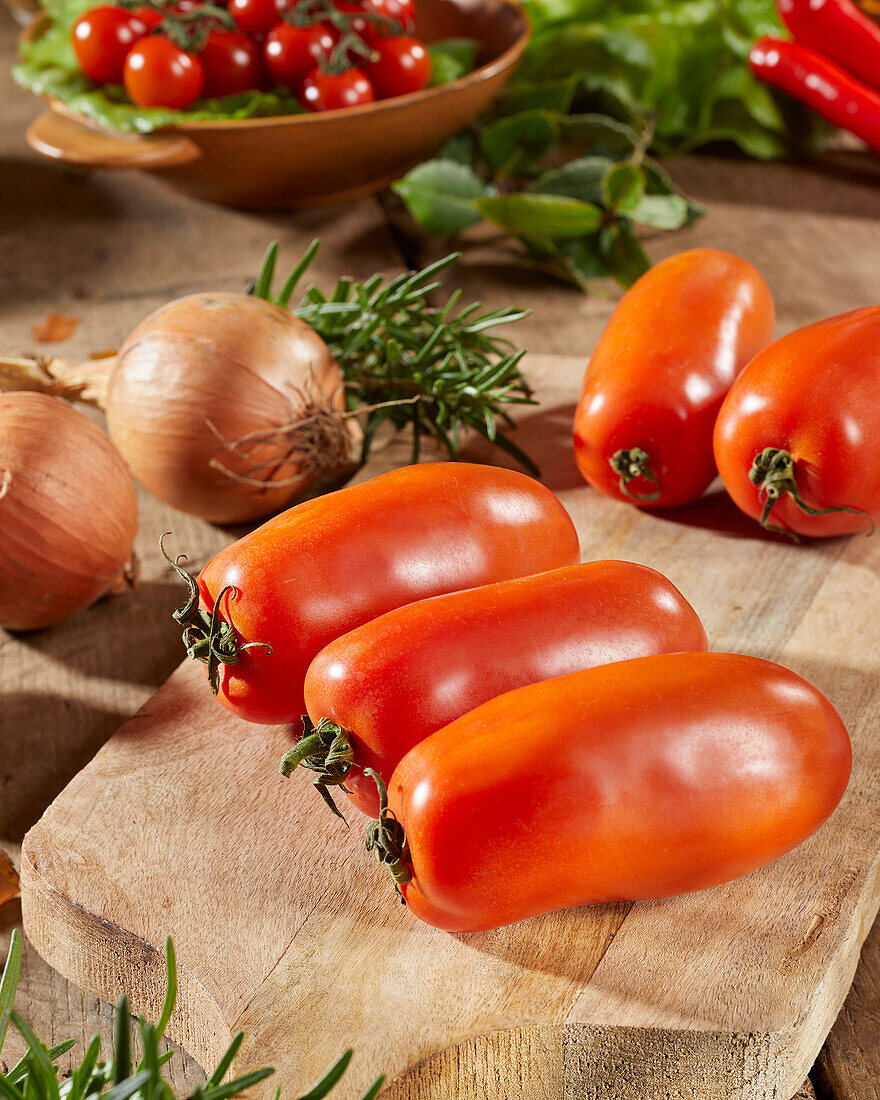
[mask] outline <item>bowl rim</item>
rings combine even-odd
[[[326,125],[354,118],[393,113],[416,103],[429,102],[443,96],[475,86],[494,78],[513,68],[523,53],[531,35],[530,23],[520,0],[501,0],[502,4],[513,11],[518,18],[519,28],[512,44],[494,59],[453,81],[372,103],[325,112],[309,112],[238,119],[206,119],[174,124],[145,132],[122,132],[101,126],[55,97],[46,96],[52,109],[79,121],[90,128],[125,139],[148,139],[155,136],[201,132],[298,125],[303,126]],[[40,12],[24,30],[22,37],[30,38],[38,31],[42,22],[50,20],[46,12]]]

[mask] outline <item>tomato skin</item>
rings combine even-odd
[[[125,8],[112,5],[102,5],[88,10],[74,23],[71,33],[72,46],[79,65],[83,72],[93,80],[106,84],[122,84],[124,64],[127,54],[137,41],[147,33],[149,27],[138,18],[136,14]]]
[[[254,648],[241,653],[239,663],[221,666],[220,702],[243,719],[267,724],[297,721],[304,712],[303,683],[310,661],[329,641],[386,611],[426,597],[573,564],[580,560],[577,533],[562,505],[548,489],[525,475],[493,467],[451,462],[408,466],[293,507],[220,552],[205,566],[198,579],[204,607],[211,612],[215,598],[226,585],[235,585],[239,594],[220,608],[243,642],[269,643],[274,652]]]
[[[304,78],[301,93],[301,101],[310,110],[318,112],[348,108],[364,105],[374,101],[375,97],[373,87],[361,68],[353,67],[339,74],[326,73],[317,66]]]
[[[266,66],[274,81],[298,92],[304,79],[322,57],[329,58],[337,41],[335,33],[320,24],[301,28],[282,21],[275,26],[269,34],[264,45],[264,55]]]
[[[152,36],[138,42],[127,55],[123,76],[125,88],[132,101],[143,107],[164,107],[172,109],[185,109],[202,94],[205,79],[202,64],[197,56],[186,52],[164,37]]]
[[[379,98],[390,98],[418,91],[427,86],[431,76],[431,59],[423,43],[415,38],[398,37],[381,39],[376,47],[379,57],[377,61],[362,65]]]
[[[397,764],[414,745],[487,700],[522,686],[596,665],[655,653],[707,650],[707,636],[695,611],[670,581],[654,570],[638,564],[613,560],[590,562],[411,603],[379,617],[332,641],[311,663],[305,681],[306,710],[315,724],[324,716],[350,731],[355,754],[354,767],[344,783],[353,803],[366,813],[378,814],[377,786],[362,770],[373,767],[387,785]]]
[[[147,31],[154,31],[163,21],[163,16],[161,12],[154,8],[146,6],[141,6],[133,9],[133,14],[145,27]]]
[[[757,486],[749,480],[749,471],[756,456],[769,447],[787,450],[795,461],[795,482],[806,504],[815,508],[853,507],[863,514],[839,511],[820,516],[807,516],[787,493],[776,502],[769,515],[769,524],[803,536],[830,537],[869,530],[871,521],[880,519],[880,305],[836,316],[794,331],[771,344],[751,362],[731,389],[717,418],[714,440],[716,461],[727,491],[742,511],[758,520],[764,511]]]
[[[234,94],[259,87],[262,79],[262,61],[259,47],[253,39],[239,32],[229,31],[210,31],[198,56],[205,74],[204,96],[219,97]]]
[[[256,36],[268,34],[279,21],[279,12],[274,0],[230,0],[227,9],[232,16],[239,30],[249,35]]]
[[[694,248],[657,264],[639,279],[616,306],[588,365],[574,423],[575,458],[582,475],[592,486],[616,500],[654,507],[678,506],[698,499],[716,475],[711,443],[714,422],[722,400],[739,372],[772,339],[775,320],[772,296],[762,276],[751,264],[727,252]],[[621,490],[619,474],[611,468],[612,455],[639,448],[649,456],[650,468],[660,482],[658,496],[648,499],[659,487],[647,476],[638,476],[627,485],[638,501]]]
[[[851,747],[845,726],[826,697],[799,676],[770,662],[736,654],[692,653],[641,657],[518,689],[488,702],[415,746],[396,768],[389,790],[389,805],[406,832],[414,878],[402,888],[410,911],[431,925],[455,932],[487,930],[563,907],[612,901],[660,898],[705,889],[757,869],[800,844],[828,818],[845,792],[851,768]]]

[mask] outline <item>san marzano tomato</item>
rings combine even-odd
[[[706,634],[696,613],[669,580],[642,565],[613,560],[591,562],[419,601],[393,610],[334,640],[315,657],[304,681],[307,714],[320,731],[304,738],[286,758],[286,774],[301,761],[319,773],[316,785],[327,775],[327,756],[336,758],[328,786],[343,786],[357,807],[374,815],[378,809],[376,785],[362,770],[373,767],[387,783],[401,758],[420,741],[487,700],[521,686],[601,664],[655,653],[706,650]],[[343,762],[339,753],[344,742],[351,762]]]
[[[716,462],[726,488],[738,507],[767,527],[793,534],[822,537],[869,531],[880,518],[880,306],[861,309],[809,325],[774,342],[752,361],[733,386],[718,415],[714,440]]]
[[[411,912],[431,925],[458,932],[486,930],[559,908],[598,902],[659,898],[704,889],[752,871],[797,846],[829,817],[845,792],[851,768],[851,748],[846,729],[831,704],[817,689],[787,669],[753,657],[716,653],[643,656],[518,689],[486,703],[416,745],[396,768],[388,790],[389,813],[369,830],[374,849],[395,872]]]
[[[304,712],[303,683],[310,660],[331,640],[393,608],[430,596],[574,564],[580,558],[576,530],[561,504],[548,489],[525,475],[497,468],[453,462],[409,466],[304,503],[283,513],[217,554],[202,571],[197,582],[205,614],[216,611],[214,624],[207,624],[194,605],[178,613],[191,654],[205,660],[222,702],[243,719],[270,724],[297,721]]]
[[[613,499],[656,507],[676,506],[698,499],[715,476],[711,434],[721,402],[739,372],[774,335],[774,303],[764,279],[751,264],[729,253],[704,248],[683,252],[654,266],[633,285],[613,312],[588,365],[574,423],[575,458],[582,474],[589,483]]]

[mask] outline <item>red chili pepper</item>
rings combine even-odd
[[[851,0],[776,0],[780,16],[798,43],[811,47],[840,64],[855,77],[880,90],[880,27]]]
[[[880,95],[818,52],[801,44],[765,36],[754,43],[749,58],[751,69],[759,79],[799,100],[837,126],[847,130],[863,140],[875,151],[880,152]]]

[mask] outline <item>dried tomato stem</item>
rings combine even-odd
[[[227,594],[230,600],[237,598],[238,590],[232,585],[225,586],[217,596],[211,613],[199,607],[200,595],[195,579],[179,564],[186,558],[182,555],[172,560],[164,549],[164,540],[170,532],[164,532],[159,541],[159,547],[163,557],[186,584],[188,590],[186,602],[172,613],[175,620],[182,628],[182,640],[188,656],[205,664],[212,692],[215,696],[219,692],[221,666],[238,664],[243,651],[253,648],[264,648],[270,656],[273,650],[267,643],[253,642],[242,644],[232,623],[221,614],[221,606]]]
[[[650,467],[650,455],[641,448],[636,447],[629,450],[620,449],[608,460],[612,469],[619,478],[619,487],[621,492],[632,500],[639,502],[649,502],[655,500],[660,496],[661,488],[659,479]],[[657,487],[655,491],[645,494],[636,494],[629,489],[629,483],[638,478],[644,478],[654,483]]]
[[[800,493],[795,476],[795,462],[790,452],[778,448],[768,447],[755,456],[749,475],[750,481],[757,486],[759,498],[764,507],[759,522],[766,530],[786,535],[795,541],[799,541],[794,532],[769,522],[772,509],[781,497],[788,494],[800,510],[808,516],[818,516],[841,512],[863,516],[869,521],[869,534],[873,533],[875,525],[873,519],[863,510],[846,506],[833,506],[817,509],[807,504]]]
[[[378,789],[380,808],[378,818],[370,823],[367,829],[365,844],[367,851],[373,851],[378,861],[388,868],[393,878],[397,894],[402,904],[406,905],[406,900],[400,887],[412,880],[412,870],[409,860],[406,835],[402,826],[388,806],[386,786],[380,776],[371,768],[367,768],[364,773],[373,779]]]
[[[288,779],[298,765],[318,773],[313,784],[331,811],[348,825],[345,817],[339,810],[327,788],[331,786],[339,786],[349,794],[344,784],[352,766],[354,751],[350,738],[350,732],[327,718],[321,718],[317,724],[313,724],[307,715],[302,715],[303,730],[301,738],[295,747],[287,752],[281,760],[280,773]]]

